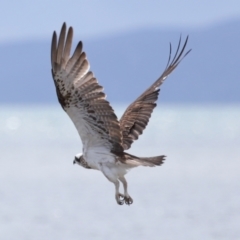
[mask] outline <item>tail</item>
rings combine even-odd
[[[126,153],[124,153],[124,159],[123,157],[122,162],[133,167],[142,166],[147,166],[152,167],[159,166],[163,164],[166,157],[165,155],[158,156],[152,157],[137,157],[133,155]]]

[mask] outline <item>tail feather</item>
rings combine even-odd
[[[133,155],[131,155],[127,153],[125,153],[123,162],[127,164],[128,165],[132,165],[132,167],[141,166],[147,166],[152,167],[159,166],[163,164],[166,157],[165,155],[150,157],[137,157]]]
[[[161,156],[150,157],[144,158],[139,158],[139,160],[145,162],[149,164],[152,164],[154,166],[159,166],[163,164],[166,156],[165,155],[161,155]]]

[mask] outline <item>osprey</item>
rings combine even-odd
[[[102,87],[98,82],[94,75],[90,70],[90,66],[85,53],[82,49],[82,41],[79,42],[72,56],[70,56],[73,34],[73,29],[71,26],[68,31],[64,22],[58,40],[55,30],[52,38],[51,55],[52,74],[58,99],[63,109],[72,120],[81,138],[83,148],[82,152],[75,156],[74,162],[87,169],[95,169],[101,171],[106,178],[115,185],[115,199],[119,205],[125,204],[129,205],[133,203],[133,199],[130,196],[127,189],[127,182],[124,176],[131,169],[138,166],[147,166],[152,167],[161,165],[165,159],[165,155],[150,157],[138,157],[125,152],[130,148],[133,141],[138,139],[147,125],[153,110],[156,106],[156,102],[160,91],[159,87],[167,77],[178,65],[181,61],[191,50],[187,51],[184,55],[184,51],[188,41],[188,36],[180,50],[181,38],[180,38],[177,50],[171,61],[171,43],[169,57],[167,65],[161,76],[145,91],[127,108],[119,121],[107,99]],[[120,185],[119,181],[123,183],[124,193],[119,192]]]

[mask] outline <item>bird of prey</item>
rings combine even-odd
[[[92,72],[81,42],[79,42],[73,54],[70,54],[73,36],[73,29],[71,26],[68,30],[64,22],[58,39],[56,32],[53,33],[51,48],[51,56],[52,74],[59,103],[73,122],[80,136],[82,143],[82,153],[77,154],[74,159],[74,163],[88,169],[95,169],[101,171],[106,178],[115,185],[115,199],[119,205],[125,204],[129,205],[133,203],[133,199],[130,196],[127,189],[127,182],[124,176],[131,169],[138,166],[147,166],[152,167],[161,165],[165,159],[165,155],[150,157],[140,157],[124,152],[130,148],[133,141],[137,140],[147,125],[151,116],[152,111],[156,106],[156,102],[160,91],[159,87],[167,77],[178,65],[181,61],[191,50],[185,51],[188,40],[188,36],[181,48],[181,36],[180,38],[177,50],[173,58],[171,58],[171,43],[170,46],[170,52],[167,65],[161,76],[145,91],[127,108],[120,120],[118,120],[103,91],[103,87],[100,85]],[[119,193],[120,181],[123,185],[124,193]]]

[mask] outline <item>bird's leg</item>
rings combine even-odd
[[[133,200],[128,193],[127,188],[127,182],[124,176],[120,177],[119,176],[119,180],[123,183],[124,191],[124,198],[125,204],[129,205],[133,203]]]
[[[123,205],[124,203],[124,195],[119,192],[119,188],[120,184],[118,180],[115,181],[117,182],[113,182],[115,186],[115,198],[117,202],[119,205]]]
[[[106,178],[115,185],[115,198],[117,202],[119,205],[123,205],[124,203],[124,195],[119,192],[120,183],[119,182],[116,176],[114,176],[114,175],[107,166],[104,166],[102,165],[101,169]]]

